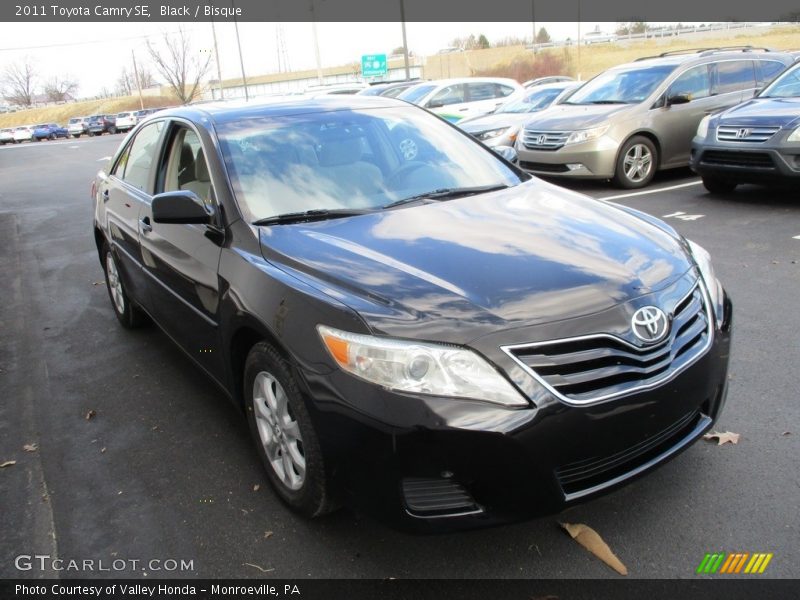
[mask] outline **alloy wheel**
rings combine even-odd
[[[121,280],[112,254],[109,251],[106,255],[106,271],[108,284],[116,310],[121,316],[125,311],[125,300],[123,288]]]
[[[653,156],[649,148],[643,144],[635,144],[630,147],[625,155],[623,162],[623,168],[627,179],[634,183],[638,183],[646,179],[649,175],[653,167]]]

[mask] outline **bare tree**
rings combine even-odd
[[[129,70],[124,66],[115,84],[115,90],[118,95],[134,95],[137,91],[136,77],[133,72],[133,69]],[[151,71],[145,67],[138,66],[137,70],[139,85],[143,90],[156,85],[156,81],[155,77]]]
[[[78,89],[78,82],[71,77],[61,78],[57,75],[49,79],[44,86],[44,93],[47,99],[52,102],[63,102],[70,99]]]
[[[212,53],[208,53],[204,56],[198,51],[192,49],[191,41],[184,29],[180,28],[177,35],[163,34],[162,52],[148,41],[148,50],[151,58],[157,70],[165,80],[177,98],[184,104],[190,103],[198,94],[200,81],[206,76],[209,71]]]
[[[32,105],[35,93],[34,89],[36,84],[37,74],[35,69],[31,60],[26,58],[19,62],[8,65],[3,72],[2,77],[2,82],[5,88],[5,98],[10,102],[17,105],[28,107]]]

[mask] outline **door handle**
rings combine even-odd
[[[109,191],[108,189],[104,189],[102,192],[102,196],[103,202],[107,202],[109,199]]]
[[[469,110],[469,108],[463,108],[459,109],[459,112],[465,112]]]
[[[147,215],[140,220],[141,228],[142,233],[148,233],[152,231],[152,226],[150,220],[150,219]]]

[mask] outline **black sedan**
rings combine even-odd
[[[325,97],[258,104],[184,107],[161,112],[135,128],[94,183],[94,235],[114,312],[125,328],[154,320],[245,413],[270,484],[290,508],[309,516],[320,515],[345,501],[403,525],[420,528],[471,527],[549,513],[615,488],[667,461],[699,438],[717,418],[725,401],[732,306],[714,274],[708,253],[656,219],[616,205],[599,202],[530,177],[468,135],[426,111],[391,98]]]
[[[800,62],[785,71],[756,97],[719,114],[705,117],[700,124],[692,145],[691,166],[702,178],[704,186],[712,193],[731,192],[739,183],[781,184],[800,188]]]

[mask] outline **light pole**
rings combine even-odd
[[[409,59],[408,52],[406,33],[405,13],[404,8],[404,0],[400,0],[400,11],[402,32],[403,50],[404,57],[405,77],[406,81],[410,79]]]
[[[241,70],[244,89],[245,95],[245,99],[249,101],[249,96],[242,53],[241,48],[239,32],[238,27],[238,21],[235,16],[236,12],[234,2],[234,0],[231,0],[231,5],[233,9],[235,30],[236,37],[240,61]]]
[[[218,85],[220,97],[220,100],[224,100],[224,96],[222,79],[221,74],[221,67],[219,58],[218,47],[217,39],[213,17],[212,16],[211,21],[212,33],[214,46],[215,58],[217,68],[218,76]]]

